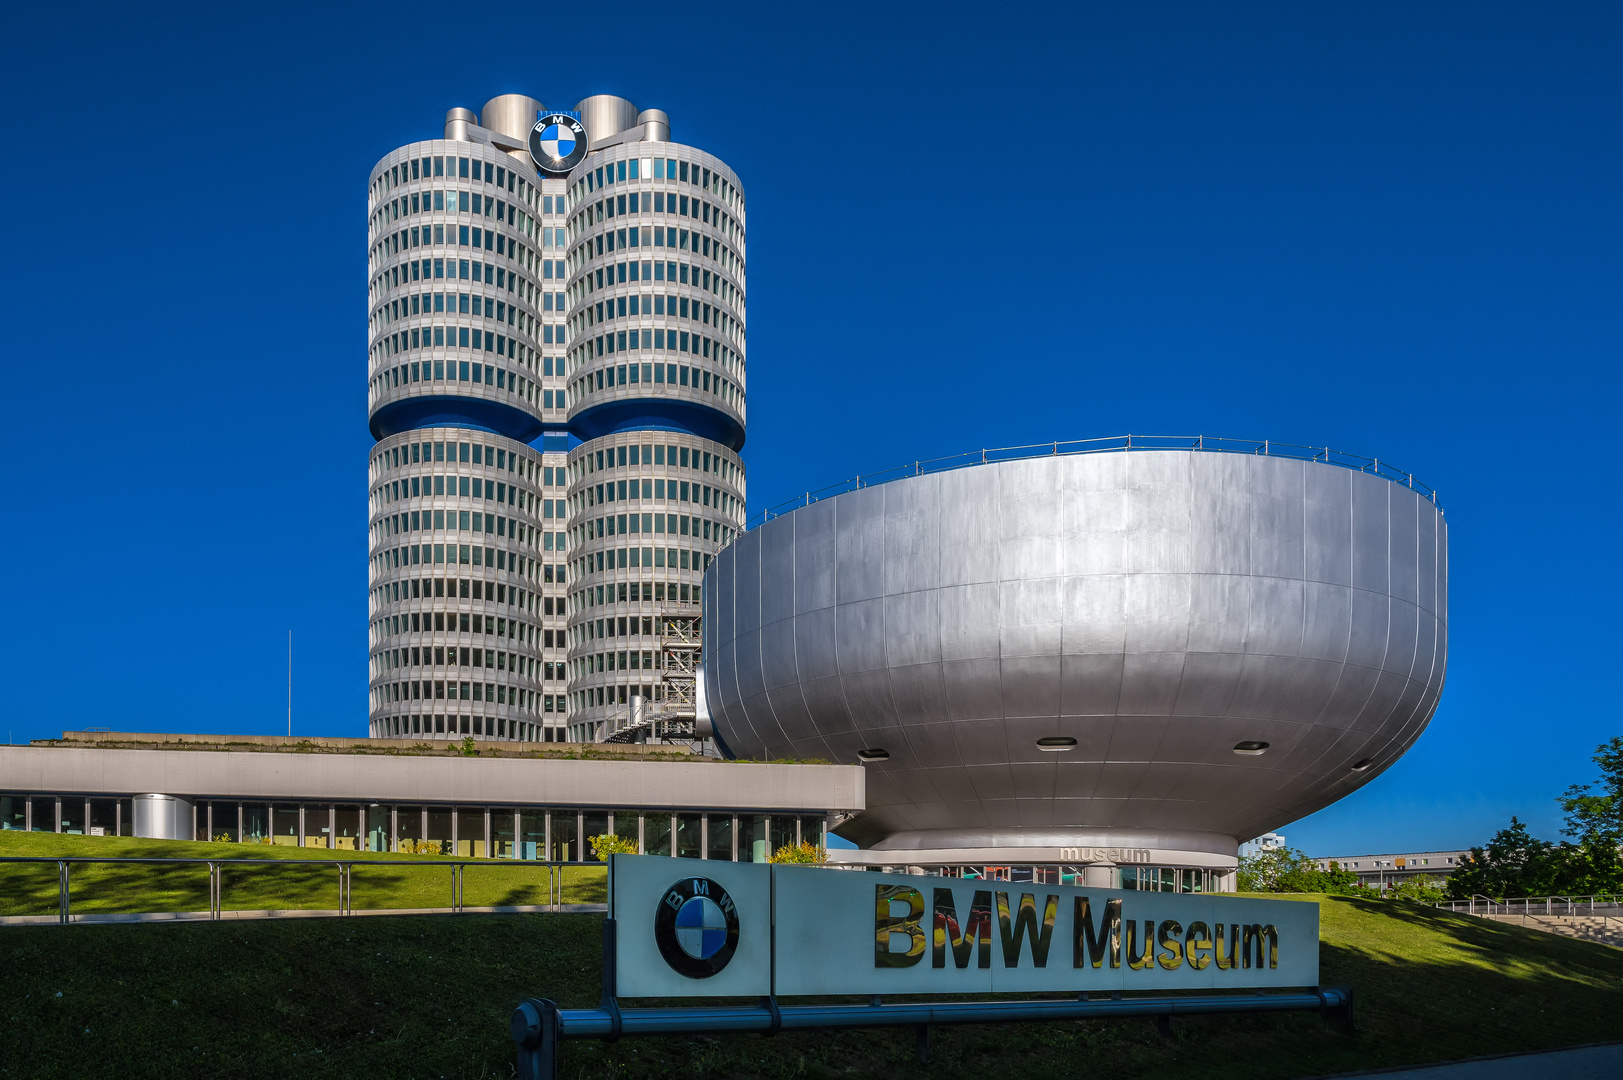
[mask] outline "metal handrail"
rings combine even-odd
[[[71,900],[72,869],[76,865],[101,864],[171,864],[205,866],[208,870],[209,920],[221,920],[224,885],[221,870],[226,866],[257,865],[330,867],[338,871],[339,915],[351,915],[353,890],[352,872],[355,867],[402,866],[443,866],[451,868],[451,904],[447,910],[460,913],[464,908],[464,876],[468,866],[502,867],[513,866],[544,868],[589,867],[592,863],[549,860],[534,860],[490,858],[468,859],[316,859],[229,857],[206,858],[179,857],[0,856],[0,863],[53,864],[58,870],[58,924],[72,923]],[[563,874],[548,873],[548,903],[557,906],[563,905]]]
[[[1249,440],[1200,436],[1128,435],[1123,436],[1036,444],[977,450],[913,463],[863,475],[816,490],[762,511],[745,522],[745,530],[753,529],[785,513],[836,495],[905,478],[996,462],[1081,454],[1159,450],[1203,451],[1277,457],[1317,462],[1375,475],[1407,487],[1440,508],[1437,491],[1415,479],[1414,475],[1372,458],[1321,447],[1302,446],[1265,440]]]
[[[1433,904],[1439,909],[1470,914],[1488,914],[1600,915],[1614,917],[1623,913],[1623,894],[1610,893],[1578,896],[1562,896],[1554,895],[1538,897],[1492,898],[1478,893],[1466,900],[1443,901]],[[1597,908],[1610,909],[1599,913]]]

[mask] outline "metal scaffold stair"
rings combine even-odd
[[[620,723],[602,734],[597,741],[605,743],[626,744],[654,741],[665,742],[691,742],[695,737],[697,678],[701,655],[700,615],[693,612],[665,613],[656,620],[660,635],[660,668],[662,672],[658,701],[640,701]]]

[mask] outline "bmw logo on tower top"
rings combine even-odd
[[[735,903],[719,884],[708,878],[693,878],[680,881],[671,886],[661,900],[655,916],[655,939],[662,956],[674,971],[690,978],[707,978],[721,971],[731,959],[738,945],[739,925]]]
[[[581,121],[569,113],[554,113],[541,115],[529,134],[529,151],[539,170],[547,175],[564,176],[583,159],[587,151],[587,136]]]

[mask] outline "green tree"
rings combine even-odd
[[[1356,874],[1343,869],[1337,864],[1331,863],[1328,870],[1320,870],[1317,863],[1300,850],[1280,847],[1241,857],[1239,861],[1238,888],[1244,892],[1319,893],[1351,894],[1358,891]]]
[[[1591,760],[1601,769],[1601,780],[1587,784],[1571,786],[1557,801],[1566,815],[1563,833],[1578,838],[1579,842],[1608,843],[1614,848],[1623,841],[1623,736],[1618,736],[1598,746]]]
[[[1448,895],[1455,899],[1469,899],[1477,895],[1498,898],[1554,894],[1561,877],[1561,857],[1554,844],[1533,837],[1523,822],[1513,816],[1509,827],[1498,831],[1485,847],[1473,847],[1464,862],[1448,879]]]

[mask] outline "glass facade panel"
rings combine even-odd
[[[769,832],[769,818],[764,815],[738,815],[738,861],[764,863],[771,854]]]
[[[455,855],[465,858],[486,858],[485,812],[483,807],[459,807],[457,811]]]
[[[617,837],[630,843],[640,854],[641,850],[641,844],[639,822],[639,814],[634,811],[622,811],[613,814],[613,824],[614,832]]]
[[[707,857],[712,860],[733,861],[733,820],[731,816],[717,815],[709,815],[707,821],[708,832]]]
[[[376,852],[389,852],[389,831],[390,807],[378,804],[369,804],[366,809],[366,850]]]
[[[644,813],[644,854],[670,856],[672,835],[672,815],[661,812]]]
[[[556,857],[548,853],[546,842],[546,811],[526,810],[520,813],[517,857],[528,860],[543,860]],[[573,835],[573,815],[568,817],[569,832]],[[555,817],[553,824],[554,829],[558,828],[564,819]]]
[[[578,841],[576,815],[574,811],[556,810],[550,813],[551,861],[582,861],[581,846]]]
[[[583,834],[581,846],[580,861],[595,861],[591,845],[591,838],[609,833],[608,812],[600,811],[586,811],[583,816]]]
[[[31,831],[57,832],[57,821],[56,798],[49,796],[35,796],[30,799],[32,810]]]
[[[354,804],[341,804],[334,807],[334,827],[332,837],[332,845],[335,849],[349,851],[364,850],[364,823],[361,806]]]
[[[328,848],[332,842],[331,804],[306,804],[304,808],[304,839],[303,846],[313,848]]]
[[[427,847],[423,839],[422,806],[398,806],[396,810],[396,842],[395,850],[400,853],[417,854],[427,853]]]
[[[63,796],[60,800],[61,823],[59,832],[85,835],[87,800],[82,796]]]
[[[246,803],[242,805],[242,833],[241,842],[257,844],[269,844],[271,840],[270,818],[268,804]],[[129,814],[129,808],[126,804],[125,814]],[[127,815],[124,819],[126,824],[130,821]]]
[[[442,806],[438,807],[430,806],[427,811],[426,849],[424,853],[441,856],[449,856],[453,854],[453,812],[451,808]]]
[[[769,836],[769,855],[786,846],[792,846],[797,843],[797,818],[790,816],[774,816],[770,819]]]
[[[498,858],[518,858],[518,851],[515,840],[515,811],[510,807],[490,808],[490,827],[491,847],[490,856]]]
[[[802,843],[809,843],[816,847],[821,848],[825,846],[825,840],[822,834],[824,820],[823,816],[807,815],[800,818],[800,838]]]
[[[702,858],[703,853],[702,840],[702,828],[703,814],[678,814],[676,820],[675,846],[677,856],[684,858]]]
[[[275,804],[273,808],[271,838],[272,844],[278,846],[299,846],[299,821],[300,807],[296,804]]]
[[[120,807],[120,812],[118,828],[118,836],[133,836],[133,799],[121,799],[117,801]]]
[[[207,841],[211,839],[209,818],[212,801],[198,800],[194,802],[193,815],[193,841]]]
[[[26,797],[13,795],[0,795],[0,831],[23,831],[27,828],[26,809],[27,802]]]
[[[236,802],[212,801],[210,805],[213,820],[208,826],[209,834],[208,838],[216,842],[237,842],[239,830],[238,815],[239,807]],[[92,832],[97,826],[97,800],[92,800]],[[112,822],[108,821],[108,835],[112,834]],[[201,807],[199,813],[199,821],[203,821]]]

